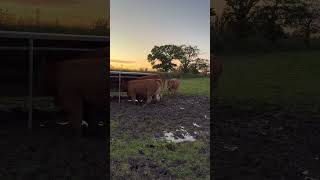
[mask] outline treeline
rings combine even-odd
[[[110,30],[109,19],[105,18],[99,18],[87,27],[73,26],[69,26],[69,27],[61,25],[61,24],[58,18],[52,23],[40,23],[40,14],[38,8],[34,17],[18,17],[14,14],[10,13],[7,9],[0,9],[0,30],[21,31],[41,32],[48,33],[60,33],[73,34],[96,35],[109,35]]]
[[[277,50],[288,50],[320,48],[320,41],[319,37],[320,31],[320,0],[226,0],[226,6],[221,15],[217,15],[214,9],[211,9],[211,40],[214,53],[233,52],[239,51],[244,52],[270,51]]]
[[[154,46],[150,54],[148,54],[147,58],[153,69],[155,69],[160,72],[167,72],[179,74],[200,74],[207,75],[210,71],[210,67],[208,59],[199,58],[200,50],[197,46],[185,45],[178,45],[168,44],[170,45]]]
[[[149,72],[153,73],[156,71],[163,76],[169,78],[175,77],[180,78],[188,78],[208,76],[210,75],[210,63],[208,59],[199,58],[200,50],[197,46],[185,45],[179,45],[167,44],[169,45],[154,46],[151,51],[147,57],[148,61],[151,65],[154,71],[150,71],[146,68],[134,69],[118,68],[111,65],[110,69],[114,71],[128,71],[145,72]]]
[[[136,72],[151,73],[155,73],[160,74],[160,76],[167,79],[174,78],[194,78],[205,77],[209,77],[209,74],[207,73],[196,73],[198,74],[190,73],[184,73],[180,71],[163,72],[157,71],[153,71],[147,68],[130,69],[128,68],[119,68],[110,66],[110,70],[113,71],[117,71],[132,72]]]

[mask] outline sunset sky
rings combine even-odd
[[[132,69],[145,68],[152,69],[147,59],[147,56],[155,45],[175,44],[178,45],[186,44],[187,45],[198,46],[202,53],[199,57],[209,59],[210,55],[210,19],[209,14],[210,0],[125,0],[110,0],[111,12],[110,11],[111,22],[111,30],[110,34],[111,50],[111,65],[115,67],[132,68]]]
[[[90,25],[94,22],[100,17],[105,18],[109,18],[109,0],[46,0],[0,0],[0,9],[8,9],[10,14],[15,14],[18,19],[21,16],[25,18],[35,18],[36,10],[38,7],[40,10],[40,23],[55,23],[56,19],[58,18],[60,24],[66,26],[86,26]]]

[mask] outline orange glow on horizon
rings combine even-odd
[[[147,62],[145,63],[131,63],[131,62],[129,63],[125,61],[123,62],[115,62],[111,59],[110,63],[111,67],[111,69],[123,69],[136,70],[140,70],[144,69],[143,70],[147,69],[149,71],[156,71],[154,68],[153,70],[151,64]]]

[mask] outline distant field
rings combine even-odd
[[[219,86],[215,95],[221,99],[245,100],[252,99],[259,102],[278,103],[282,104],[302,102],[309,103],[320,101],[320,96],[318,96],[320,91],[320,85],[317,78],[320,76],[320,60],[319,62],[320,52],[314,51],[304,52],[287,52],[279,53],[261,54],[232,56],[220,56],[219,58],[224,65],[224,71]]]
[[[181,85],[178,91],[178,93],[180,93],[186,95],[197,95],[210,96],[210,78],[184,78],[186,79],[182,79]]]

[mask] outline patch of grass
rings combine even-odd
[[[224,65],[224,71],[221,77],[215,96],[227,100],[253,100],[260,102],[278,104],[289,104],[303,102],[312,103],[320,101],[320,97],[318,96],[320,89],[320,85],[318,82],[318,78],[320,74],[319,68],[320,64],[319,58],[320,54],[318,51],[304,51],[302,52],[289,52],[262,54],[245,55],[235,56],[221,56],[219,58]]]
[[[210,78],[185,78],[184,80],[183,78],[180,86],[178,90],[178,93],[180,93],[184,95],[197,95],[210,96]]]
[[[156,140],[148,138],[144,139],[128,140],[125,136],[122,138],[118,138],[111,142],[111,160],[119,162],[117,166],[112,166],[113,174],[119,177],[129,177],[132,173],[129,168],[130,166],[128,162],[130,158],[138,162],[142,162],[148,159],[158,167],[167,169],[170,175],[180,179],[209,179],[210,170],[209,161],[209,144],[201,141],[189,142],[176,144],[160,140]],[[151,172],[147,172],[149,177],[153,177],[155,175]]]
[[[110,126],[111,130],[111,143],[110,152],[112,177],[115,179],[119,179],[123,178],[126,179],[134,177],[137,179],[145,178],[152,179],[156,179],[161,169],[167,172],[172,177],[179,179],[209,179],[210,169],[209,143],[201,140],[198,140],[194,142],[186,142],[177,144],[158,139],[154,139],[147,136],[144,138],[135,138],[129,137],[129,136],[124,129],[120,134],[117,132],[121,125],[116,119],[111,120]],[[144,174],[140,174],[134,167],[131,171],[132,164],[138,164],[139,169],[141,169]],[[121,114],[117,117],[121,119]]]

